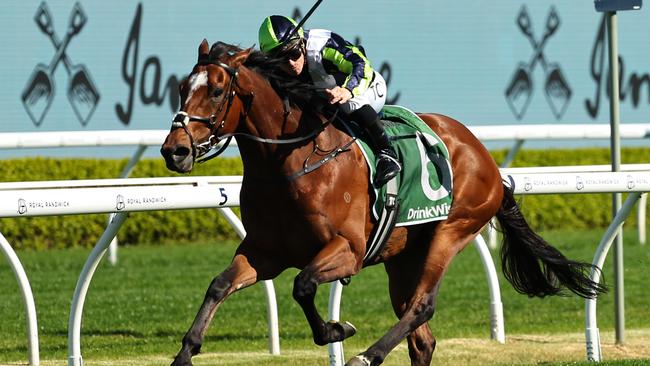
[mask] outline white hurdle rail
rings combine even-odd
[[[124,221],[128,212],[168,209],[181,209],[217,207],[221,210],[240,236],[246,235],[240,222],[229,207],[238,205],[241,176],[225,177],[153,178],[71,181],[0,183],[0,217],[33,216],[92,213],[114,213],[107,229],[98,242],[87,260],[78,281],[72,303],[69,324],[69,365],[81,365],[80,337],[81,319],[84,301],[91,278],[110,242]],[[502,174],[505,180],[514,182],[515,194],[591,193],[631,192],[630,197],[610,228],[619,226],[642,192],[650,192],[650,171],[610,172],[570,172],[571,168],[566,168],[568,172],[552,174],[542,173],[515,173],[508,171]],[[491,328],[492,338],[500,342],[505,342],[503,314],[498,281],[492,259],[485,243],[479,234],[475,243],[483,261],[488,278],[491,300]],[[28,316],[28,339],[30,350],[30,364],[38,366],[38,342],[34,302],[28,282],[21,265],[11,247],[4,239],[0,241],[21,286]],[[279,339],[277,335],[277,311],[272,283],[267,288],[269,315],[270,351],[274,354],[279,353]],[[588,303],[588,350],[597,350],[596,355],[600,355],[595,318],[595,299]],[[332,319],[338,318],[341,294],[338,281],[331,288],[329,313]],[[342,346],[334,345],[329,348],[331,365],[340,365],[343,359]],[[601,265],[611,240],[604,238],[593,262]],[[591,277],[597,280],[598,272]],[[589,358],[597,359],[591,352]]]
[[[33,132],[14,132],[0,133],[0,149],[23,149],[101,147],[136,146],[136,149],[119,176],[119,178],[128,178],[136,164],[140,161],[147,148],[151,146],[160,146],[169,132],[165,130],[100,130],[98,131],[55,131]],[[117,264],[117,238],[114,238],[109,248],[109,263]]]
[[[503,174],[513,174],[517,175],[535,173],[548,174],[590,172],[611,172],[611,165],[583,165],[581,166],[561,166],[539,167],[505,168],[500,169]],[[637,231],[640,244],[645,244],[646,240],[646,213],[647,193],[642,193],[639,199],[639,203],[637,211]],[[620,168],[620,172],[641,171],[650,171],[650,164],[622,164]],[[492,226],[488,232],[488,243],[490,248],[496,248],[496,232]]]
[[[526,168],[502,169],[502,175],[514,182],[516,194],[588,193],[629,193],[628,198],[607,229],[595,252],[592,264],[602,270],[608,252],[614,239],[619,233],[625,220],[637,202],[645,209],[645,202],[640,198],[650,192],[650,171],[647,163],[637,165],[628,165],[626,171],[618,172],[569,172],[570,167],[555,168],[551,167],[542,169],[538,168],[530,169],[531,173],[526,173]],[[585,300],[585,341],[587,361],[602,361],[602,353],[599,330],[597,326],[597,298]],[[592,271],[590,278],[598,283],[602,275],[600,271]],[[593,170],[601,170],[604,168],[596,166]],[[584,170],[581,166],[572,170]]]
[[[136,151],[120,175],[123,179],[128,176],[149,146],[160,146],[169,130],[112,130],[110,131],[71,131],[49,132],[22,132],[0,133],[0,149],[19,149],[69,147],[137,146]],[[469,129],[483,142],[492,141],[515,140],[515,145],[509,152],[504,165],[508,165],[526,140],[565,139],[609,139],[609,126],[589,124],[557,125],[524,125],[516,126],[508,125],[470,126]],[[621,129],[621,139],[650,139],[650,124],[622,124]],[[18,280],[26,277],[9,244],[0,233],[0,245],[11,264],[17,262],[18,266],[11,266]],[[500,341],[504,340],[502,323],[492,312],[492,338]],[[28,315],[34,306],[29,306],[28,302],[34,303],[28,283],[27,287],[22,289]],[[645,223],[645,202],[648,194],[640,195],[639,215],[639,223]],[[38,359],[37,342],[30,341],[30,358]],[[114,238],[109,253],[109,259],[113,264],[116,260],[115,251],[117,246]],[[645,225],[639,225],[639,239],[641,243],[645,242]],[[500,299],[493,293],[491,284],[492,306],[500,305]],[[36,318],[31,322],[32,316],[28,316],[28,328],[33,328],[35,333]],[[475,244],[481,253],[482,237],[478,236]],[[490,269],[484,256],[481,256],[490,279]],[[224,208],[221,213],[228,216],[229,209]],[[332,287],[332,298],[336,298],[336,289]],[[244,228],[237,233],[241,236]],[[20,185],[14,188],[19,189],[24,186]],[[489,264],[494,267],[490,258]],[[498,293],[498,282],[496,286]]]
[[[170,131],[166,130],[97,130],[95,131],[55,131],[33,132],[14,132],[0,133],[0,149],[34,149],[51,148],[114,147],[135,146],[136,148],[127,164],[120,173],[118,177],[123,178],[129,177],[133,169],[141,159],[148,147],[160,147]],[[109,263],[117,264],[117,251],[118,245],[117,238],[114,238],[109,248]]]
[[[561,124],[557,125],[539,124],[531,124],[529,125],[476,126],[467,127],[482,141],[507,141],[514,140],[514,143],[500,164],[500,168],[508,168],[512,163],[526,141],[555,140],[610,140],[611,126],[607,124]],[[650,139],[650,124],[640,123],[636,124],[620,124],[620,139]],[[646,244],[645,224],[645,210],[638,213],[639,220],[638,233],[640,244]],[[497,234],[493,224],[487,228],[489,248],[495,249],[497,245]],[[644,204],[648,194],[642,194],[641,200]],[[646,206],[641,203],[638,208]],[[612,171],[610,167],[604,171]]]
[[[169,132],[165,129],[154,129],[150,130],[106,130],[84,131],[53,131],[31,132],[0,132],[0,149],[56,148],[61,147],[98,147],[121,146],[160,146]],[[469,130],[483,142],[492,141],[508,141],[513,140],[519,145],[529,140],[545,140],[610,139],[610,124],[529,124],[527,125],[496,125],[468,126]],[[637,123],[631,124],[625,123],[620,126],[622,139],[650,139],[650,123]]]
[[[243,226],[230,207],[239,205],[240,176],[223,176],[219,177],[194,177],[130,179],[0,183],[0,217],[16,217],[100,213],[112,213],[108,227],[93,249],[84,266],[76,286],[70,313],[68,343],[70,365],[82,365],[80,346],[81,321],[84,303],[91,278],[108,246],[125,220],[128,212],[198,208],[218,208],[240,237],[246,236]],[[32,291],[20,261],[6,239],[0,233],[0,244],[18,280],[26,307],[29,356],[29,365],[40,365],[36,313]],[[271,354],[280,354],[277,307],[273,281],[263,281],[266,291],[269,328],[269,350]]]
[[[28,356],[29,364],[33,366],[38,366],[40,361],[39,355],[38,338],[38,331],[36,310],[34,298],[26,273],[18,257],[11,246],[2,233],[0,233],[0,248],[8,261],[17,280],[18,281],[26,311],[27,332],[28,344]]]
[[[32,182],[0,183],[0,217],[51,216],[55,215],[112,213],[109,224],[87,259],[78,280],[72,301],[68,331],[69,365],[82,365],[81,346],[81,324],[84,302],[91,279],[108,246],[125,220],[128,212],[217,207],[241,237],[245,236],[243,225],[229,207],[238,206],[241,176],[223,176],[219,177],[200,177],[112,179]],[[30,365],[39,365],[36,311],[30,286],[22,266],[10,245],[1,239],[2,247],[17,277],[25,302],[27,316]],[[505,342],[502,306],[496,270],[486,244],[481,238],[475,242],[488,277],[491,302],[491,337],[501,343]],[[280,354],[276,299],[272,281],[265,281],[268,302],[269,348],[271,354]],[[341,291],[339,281],[331,287],[330,319],[338,319]],[[342,346],[338,344],[330,347],[330,358],[335,365],[342,360]]]
[[[510,150],[501,166],[503,168],[508,167],[514,159],[516,155],[526,141],[535,140],[609,140],[611,131],[610,124],[527,124],[525,125],[502,125],[468,126],[471,132],[483,142],[492,141],[506,141],[515,140],[514,144]],[[644,123],[626,123],[620,125],[620,135],[621,139],[650,139],[650,124]]]
[[[55,131],[33,132],[8,132],[0,133],[0,149],[24,149],[70,147],[100,147],[123,146],[138,146],[118,178],[127,178],[148,147],[161,145],[169,130],[98,130],[96,131]],[[500,125],[468,126],[471,132],[483,142],[500,141],[514,141],[514,145],[510,148],[506,157],[500,165],[503,169],[509,166],[526,141],[535,140],[587,140],[608,140],[611,132],[609,124],[530,124],[528,125]],[[650,139],[650,123],[638,123],[630,124],[626,123],[620,126],[620,139]],[[109,261],[114,265],[117,261],[117,239],[114,239],[109,248]],[[488,242],[491,248],[496,247],[496,231],[488,227]],[[646,241],[645,227],[639,225],[639,240],[643,245]],[[236,141],[232,141],[230,147],[236,147]],[[647,195],[643,195],[641,199],[645,202]],[[639,222],[646,222],[644,217]]]
[[[605,193],[626,192],[630,194],[623,207],[611,223],[596,252],[592,264],[602,269],[609,248],[616,234],[636,202],[640,200],[641,195],[650,191],[650,164],[645,164],[627,165],[627,172],[605,172],[602,166],[574,166],[539,168],[521,168],[501,169],[502,178],[514,187],[514,194],[526,195],[531,194]],[[483,263],[488,274],[491,296],[493,291],[492,286],[496,285],[498,297],[492,298],[491,309],[491,324],[492,338],[502,343],[506,342],[503,321],[503,311],[497,281],[492,281],[492,274],[494,267],[489,251],[480,233],[476,238],[475,244],[481,254],[481,259],[490,258],[490,263]],[[601,361],[602,355],[596,313],[596,299],[586,300],[586,347],[588,360]],[[330,364],[334,366],[343,366],[344,362],[341,345],[333,344],[330,348]],[[339,314],[340,289],[334,289],[341,284],[335,282],[330,295],[330,314]],[[600,278],[600,271],[591,272],[591,279],[597,283]],[[493,275],[496,279],[496,271]]]
[[[169,130],[98,130],[94,131],[54,131],[32,132],[6,132],[0,133],[0,149],[25,149],[48,148],[73,147],[100,147],[123,146],[160,146],[169,132]]]

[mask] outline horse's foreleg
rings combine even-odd
[[[350,323],[325,322],[317,311],[314,301],[318,285],[340,279],[358,273],[361,267],[360,261],[352,251],[350,242],[341,236],[337,236],[321,250],[311,263],[306,266],[294,280],[293,296],[302,309],[312,330],[314,342],[319,345],[323,345],[334,342],[340,341],[355,334],[356,330]]]
[[[257,282],[259,273],[258,270],[251,265],[248,257],[242,254],[237,254],[229,267],[216,277],[212,281],[205,295],[204,300],[195,318],[193,323],[183,338],[181,350],[179,351],[172,364],[174,366],[191,365],[191,357],[199,353],[201,347],[203,342],[205,333],[218,307],[229,295],[238,290],[249,286]]]

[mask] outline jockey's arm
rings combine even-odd
[[[335,33],[331,33],[331,37],[326,44],[322,52],[323,59],[330,62],[341,72],[347,75],[347,76],[341,87],[348,89],[352,97],[359,95],[365,92],[369,86],[373,76],[373,70],[368,59],[358,47],[351,44]]]

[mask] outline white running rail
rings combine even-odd
[[[0,183],[0,217],[42,216],[93,213],[114,213],[107,229],[88,259],[77,284],[71,310],[69,328],[69,365],[81,365],[80,339],[81,317],[87,288],[98,263],[124,220],[126,212],[217,207],[223,212],[228,212],[230,207],[239,205],[239,192],[242,178],[238,176],[220,177],[145,178],[133,179]],[[562,168],[563,172],[552,173],[503,170],[503,178],[514,183],[516,194],[601,193],[625,192],[632,193],[621,212],[612,224],[619,227],[632,206],[641,197],[641,193],[650,191],[650,171],[643,171],[647,165],[622,172],[584,172],[578,167]],[[27,278],[21,265],[7,241],[0,240],[1,248],[9,260],[23,292],[27,315],[30,365],[38,365],[38,347],[35,306]],[[490,285],[491,297],[491,319],[492,337],[500,342],[505,341],[505,336],[498,283],[493,263],[483,241],[478,236],[476,244],[483,261]],[[588,352],[590,359],[600,359],[600,345],[595,324],[595,299],[587,303]],[[594,260],[594,265],[602,262],[611,243],[606,236],[601,244]],[[238,219],[231,212],[224,214],[241,236],[245,234]],[[277,327],[270,324],[270,352],[279,354],[279,340],[276,348],[274,338]],[[331,356],[332,363],[342,359],[342,347],[331,347],[330,352],[340,352]],[[277,313],[272,314],[272,308],[277,308],[269,295],[269,323],[277,320]],[[330,314],[333,318],[338,316],[339,304],[330,304]],[[332,288],[334,301],[340,301],[340,295],[336,295],[337,289]],[[273,288],[267,287],[267,295]]]
[[[0,183],[0,217],[18,217],[100,213],[112,213],[108,227],[87,259],[77,283],[72,302],[68,329],[69,365],[82,365],[81,346],[81,323],[84,303],[91,279],[109,244],[123,223],[127,212],[218,207],[240,237],[246,236],[243,225],[229,207],[238,206],[241,176],[211,177],[144,178]],[[503,343],[505,339],[502,308],[498,280],[492,259],[484,241],[479,237],[476,242],[488,278],[491,302],[491,331],[493,339]],[[28,335],[31,365],[38,365],[38,339],[36,329],[36,312],[27,277],[16,275],[24,295],[28,317]],[[276,301],[272,281],[265,281],[267,293],[270,349],[270,353],[277,355],[280,351]],[[6,243],[2,247],[15,273],[25,273],[10,244]],[[330,319],[338,319],[341,291],[333,286],[332,291],[338,291],[338,296],[334,292],[330,307]],[[330,349],[331,359],[343,360],[341,344]]]

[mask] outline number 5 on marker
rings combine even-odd
[[[221,198],[223,199],[222,201],[217,204],[222,205],[223,205],[227,202],[228,198],[227,194],[225,192],[226,189],[224,188],[219,188]]]

